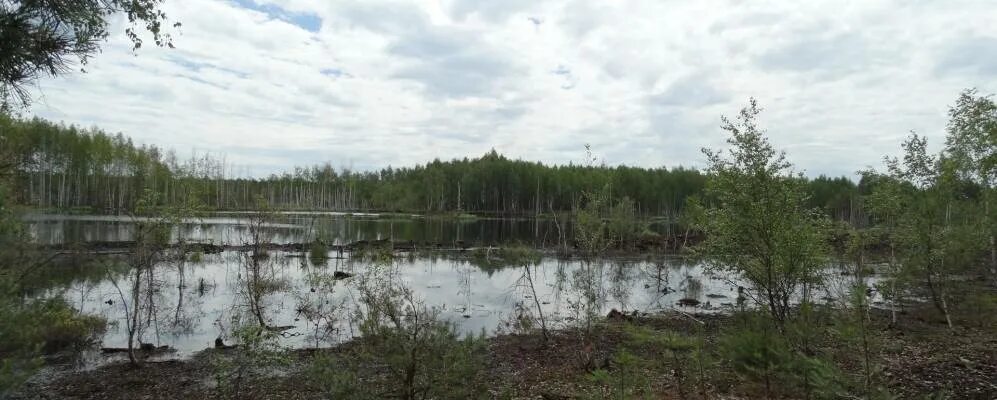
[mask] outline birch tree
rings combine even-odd
[[[761,110],[752,98],[749,105],[741,110],[735,121],[722,117],[722,129],[729,134],[727,142],[731,147],[725,151],[704,149],[708,164],[705,203],[695,219],[695,225],[705,233],[706,239],[697,249],[713,271],[731,273],[747,281],[755,301],[764,306],[781,332],[790,318],[794,301],[809,302],[812,287],[820,282],[820,270],[824,267],[826,250],[825,245],[826,220],[820,213],[806,207],[808,196],[801,175],[794,172],[784,153],[776,150],[769,142],[756,121]]]
[[[997,287],[997,242],[995,242],[995,225],[991,209],[991,201],[997,176],[997,105],[991,96],[978,95],[976,90],[970,89],[961,93],[954,106],[949,111],[950,119],[947,126],[946,153],[951,159],[958,175],[980,186],[984,211],[984,223],[982,232],[989,244],[989,271],[993,285]]]

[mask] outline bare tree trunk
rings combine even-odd
[[[890,249],[891,253],[890,258],[890,270],[894,275],[890,281],[890,289],[892,297],[893,297],[891,307],[891,325],[894,326],[897,324],[897,306],[901,303],[900,296],[897,291],[896,278],[897,280],[895,250],[891,239]]]
[[[567,246],[563,231],[559,220],[557,216],[557,212],[551,207],[550,210],[552,215],[554,219],[555,225],[558,231],[558,245],[563,253],[567,253]]]
[[[941,295],[941,307],[948,327],[951,332],[954,328],[948,308],[946,298],[943,292]]]
[[[997,241],[994,236],[991,224],[989,208],[989,195],[985,195],[985,213],[986,229],[990,232],[989,237],[990,253],[990,272],[993,285],[997,288]]]
[[[949,330],[953,331],[953,326],[947,304],[945,289],[945,282],[941,282],[938,289],[938,294],[940,302],[940,308],[946,320]],[[945,223],[946,231],[949,227],[951,212],[951,203],[946,205]],[[943,278],[948,279],[952,278],[945,272],[945,260],[943,255],[942,262],[942,271],[946,274]],[[931,288],[934,294],[935,289]]]
[[[128,331],[128,342],[127,344],[129,359],[133,365],[137,365],[135,354],[135,346],[136,334],[139,330],[138,326],[139,322],[139,307],[141,284],[141,267],[136,268],[135,282],[133,283],[132,306],[132,313],[129,317],[131,320],[131,325]]]
[[[937,285],[935,283],[930,273],[929,273],[927,279],[929,291],[933,302],[935,306],[943,315],[950,331],[954,329],[949,312],[945,294],[943,289]]]
[[[532,276],[532,272],[528,264],[524,266],[528,282],[535,305],[537,309],[539,322],[540,322],[545,345],[549,341],[549,337],[546,322],[541,305],[536,292],[534,282]]]

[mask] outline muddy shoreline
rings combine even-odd
[[[613,318],[601,320],[596,327],[595,342],[584,343],[574,329],[554,331],[545,345],[539,332],[528,334],[506,334],[487,339],[486,366],[471,384],[487,386],[491,398],[544,399],[601,398],[610,395],[609,388],[590,380],[591,373],[578,358],[584,347],[589,346],[595,362],[610,370],[618,367],[610,359],[620,346],[626,325],[638,325],[657,330],[701,334],[707,349],[714,345],[719,331],[732,322],[731,316],[720,314],[687,314],[670,312],[630,319]],[[888,389],[900,398],[913,398],[932,393],[944,393],[952,399],[997,399],[997,338],[990,327],[963,326],[953,336],[937,320],[915,313],[905,316],[900,326],[890,327],[886,313],[873,313],[873,334],[890,345],[883,348],[881,379]],[[85,371],[50,366],[48,371],[33,378],[11,399],[177,399],[207,399],[219,397],[210,358],[233,350],[206,349],[187,359],[149,362],[136,369],[121,361]],[[276,372],[254,374],[245,384],[246,399],[316,399],[328,397],[307,377],[306,368],[317,354],[338,354],[351,345],[347,343],[334,348],[289,350],[292,363]],[[704,388],[707,398],[754,398],[760,395],[758,388],[743,384],[721,363],[711,365],[709,385]],[[646,367],[641,374],[651,378],[650,391],[654,398],[679,398],[676,380],[666,363],[660,367]],[[834,351],[839,344],[827,342],[825,351]],[[701,398],[703,393],[698,393],[688,398]]]

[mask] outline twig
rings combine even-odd
[[[692,315],[672,307],[671,310],[672,310],[700,324],[705,326],[706,324],[705,322],[698,319],[693,316]]]

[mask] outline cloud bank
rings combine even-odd
[[[225,155],[236,171],[257,176],[317,162],[364,170],[482,154],[493,148],[511,157],[555,163],[581,162],[586,142],[608,163],[651,167],[702,166],[700,148],[724,145],[718,117],[735,114],[753,95],[765,109],[761,121],[775,145],[788,151],[792,161],[808,174],[848,175],[898,151],[900,139],[912,129],[928,136],[937,148],[942,142],[947,108],[963,88],[978,87],[983,93],[997,92],[997,15],[985,2],[836,1],[780,2],[705,1],[490,1],[448,0],[427,2],[290,0],[170,0],[165,8],[171,19],[183,22],[183,30],[174,33],[176,49],[141,49],[135,54],[123,34],[111,37],[102,54],[88,64],[86,73],[42,81],[32,112],[46,118],[123,133],[142,143],[172,148],[182,155],[194,150]]]

